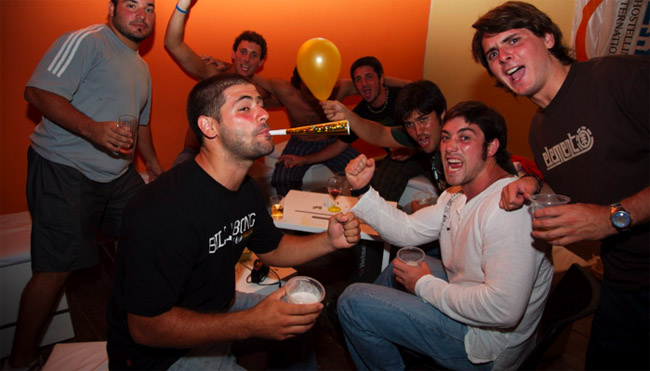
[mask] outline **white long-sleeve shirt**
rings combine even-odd
[[[534,244],[531,222],[532,217],[528,207],[506,212],[498,207],[502,187],[517,179],[508,177],[497,181],[468,202],[460,187],[448,188],[440,197],[435,205],[420,210],[410,216],[388,204],[372,188],[363,196],[351,211],[375,229],[385,241],[398,246],[419,245],[436,239],[440,240],[442,262],[448,277],[448,282],[430,275],[422,276],[415,285],[417,295],[449,317],[468,326],[465,345],[469,360],[475,363],[495,361],[495,369],[516,367],[524,351],[528,349],[543,311],[553,272],[552,264],[546,256],[546,246],[541,243]]]

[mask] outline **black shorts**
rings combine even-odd
[[[39,155],[30,147],[28,151],[27,199],[32,219],[31,246],[31,262],[33,271],[54,272],[68,272],[93,266],[99,262],[99,256],[96,239],[98,229],[109,236],[119,236],[123,210],[133,195],[145,185],[132,163],[124,175],[108,183],[102,183],[91,180],[74,168],[50,161]]]

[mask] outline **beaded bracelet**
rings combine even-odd
[[[184,10],[179,7],[177,3],[176,6],[176,10],[177,10],[182,13],[185,14],[189,13],[188,12],[188,10]]]
[[[534,194],[536,194],[540,193],[541,190],[543,185],[543,181],[540,177],[535,174],[529,173],[528,173],[521,176],[520,179],[522,179],[526,177],[532,177],[536,179],[538,183],[537,188]]]

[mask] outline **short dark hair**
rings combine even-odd
[[[439,120],[442,121],[442,116],[447,107],[446,100],[442,92],[436,84],[427,80],[419,80],[408,84],[400,90],[395,103],[395,118],[400,122],[404,122],[415,110],[423,115],[435,112]]]
[[[290,82],[295,88],[300,90],[302,81],[301,77],[296,67],[295,66],[292,72],[292,76],[290,80]]]
[[[457,104],[449,110],[445,116],[443,124],[455,118],[461,117],[468,123],[474,124],[480,128],[484,135],[485,140],[484,145],[485,152],[489,143],[496,139],[499,141],[499,147],[494,156],[499,166],[506,170],[510,168],[510,155],[506,149],[507,143],[507,126],[504,118],[499,112],[479,101],[464,101]]]
[[[233,51],[236,52],[239,45],[242,41],[246,41],[258,44],[261,49],[260,56],[260,60],[264,59],[267,53],[267,45],[265,40],[263,36],[255,32],[256,31],[246,30],[241,33],[235,40],[233,46]]]
[[[188,95],[186,112],[189,125],[200,144],[203,142],[203,134],[198,126],[198,120],[200,116],[208,116],[214,118],[221,123],[221,117],[220,110],[225,102],[224,91],[231,86],[245,84],[253,84],[250,80],[238,74],[226,73],[207,78],[201,81],[195,85]]]
[[[352,80],[354,80],[354,71],[358,68],[364,66],[370,66],[374,71],[380,79],[384,74],[383,67],[379,60],[373,56],[368,56],[357,59],[351,66],[350,69],[350,75]]]
[[[551,20],[549,16],[532,5],[524,2],[516,1],[509,1],[501,5],[492,9],[478,19],[472,26],[476,30],[472,42],[472,52],[474,60],[481,63],[486,69],[490,75],[493,75],[489,68],[488,64],[482,44],[483,39],[486,35],[495,34],[510,30],[523,28],[527,29],[537,36],[542,38],[547,33],[553,35],[555,42],[554,46],[549,49],[550,53],[558,59],[562,64],[567,65],[574,63],[576,61],[571,55],[569,48],[563,44],[562,32],[558,26]],[[497,81],[497,86],[502,87],[506,87],[504,85]]]

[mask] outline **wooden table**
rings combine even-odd
[[[275,225],[280,229],[299,231],[313,233],[320,233],[327,229],[329,217],[337,213],[328,211],[327,206],[328,200],[331,200],[330,196],[324,193],[308,192],[295,190],[291,190],[284,199],[284,209],[282,219],[274,221]],[[367,224],[361,223],[361,239],[365,240],[382,241],[378,233]],[[356,197],[344,196],[338,196],[337,202],[342,212],[347,212],[355,205],[358,200]],[[384,244],[381,268],[382,270],[389,264],[390,244]],[[396,206],[395,201],[390,203]]]

